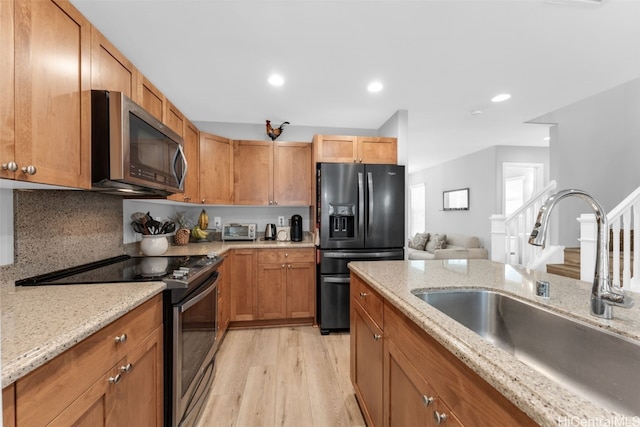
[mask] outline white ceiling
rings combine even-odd
[[[262,124],[266,118],[277,124],[286,120],[290,125],[377,129],[398,110],[409,110],[409,172],[413,172],[493,145],[547,145],[548,127],[525,122],[640,76],[640,0],[609,0],[599,4],[585,1],[505,0],[380,1],[357,0],[146,0],[128,1],[106,0],[70,0],[117,47],[192,121],[202,121]],[[265,81],[271,72],[282,73],[286,81],[284,87],[274,88]],[[366,86],[373,78],[382,81],[385,90],[376,94],[367,93]],[[512,100],[492,105],[489,98],[503,91],[513,94]],[[470,115],[472,110],[481,110],[484,114]]]

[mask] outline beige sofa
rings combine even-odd
[[[480,247],[480,241],[478,237],[460,234],[450,233],[429,233],[429,238],[425,246],[425,250],[417,249],[411,247],[415,238],[409,239],[408,252],[408,259],[413,260],[452,259],[488,259],[488,249]],[[442,248],[438,248],[437,243],[435,248],[428,243],[433,242],[434,236],[445,236],[445,243]]]

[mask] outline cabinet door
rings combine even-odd
[[[229,266],[231,286],[231,321],[238,321],[255,320],[257,317],[257,291],[256,287],[257,275],[256,249],[238,249],[232,251]]]
[[[283,263],[275,264],[260,264],[258,267],[259,271],[258,278],[258,319],[262,320],[267,319],[282,319],[286,317],[286,297],[287,287],[286,283],[287,279],[287,265]]]
[[[165,104],[166,100],[164,95],[142,74],[138,72],[138,93],[137,98],[135,101],[155,117],[163,123],[164,119],[163,115],[165,110]]]
[[[185,202],[199,203],[199,142],[199,131],[192,123],[186,120],[184,130],[184,150],[187,162],[187,175],[185,179],[184,189],[184,193],[178,193],[168,197],[169,200]]]
[[[274,143],[273,181],[273,196],[274,204],[288,206],[307,206],[311,205],[311,185],[312,179],[311,152],[311,144],[307,143],[281,142]]]
[[[419,372],[408,360],[392,341],[388,339],[385,343],[384,366],[385,373],[384,380],[385,426],[431,426],[435,425],[433,414],[436,409],[436,396],[434,391],[431,387],[422,377]]]
[[[10,168],[9,163],[16,163],[14,149],[15,144],[14,133],[14,26],[14,2],[12,1],[0,1],[0,71],[0,103],[0,165],[7,165],[0,167],[0,178],[14,179],[15,174]]]
[[[230,319],[230,289],[229,272],[229,255],[223,255],[224,261],[218,270],[219,274],[218,293],[218,332],[217,339],[219,343],[226,332]]]
[[[100,427],[109,425],[110,406],[112,403],[112,389],[117,386],[115,379],[118,374],[118,370],[114,367],[105,375],[96,382],[61,413],[47,425],[51,427],[65,427],[69,426],[80,427]]]
[[[314,140],[316,162],[348,163],[352,163],[356,161],[358,153],[357,146],[357,137],[353,136],[323,135],[315,135]]]
[[[177,109],[177,107],[167,100],[165,100],[165,111],[164,115],[165,119],[165,124],[171,129],[179,135],[184,137],[185,118],[183,114]]]
[[[239,205],[270,205],[274,204],[273,197],[273,143],[268,141],[234,141],[234,204]]]
[[[116,392],[113,402],[114,407],[111,411],[109,424],[119,426],[137,426],[161,427],[163,423],[163,378],[162,359],[163,355],[162,344],[162,328],[157,328],[151,335],[128,354],[116,367],[122,377],[112,390]]]
[[[91,88],[101,90],[118,91],[123,93],[133,100],[136,96],[138,73],[132,63],[121,53],[94,27],[92,27],[91,72]]]
[[[358,154],[357,158],[359,163],[376,164],[397,164],[397,138],[373,137],[358,137]]]
[[[315,263],[289,263],[287,266],[287,309],[286,318],[302,318],[315,317],[315,297],[316,293],[315,282]]]
[[[233,204],[233,146],[231,140],[219,136],[200,132],[199,157],[200,197],[201,203],[212,204]]]
[[[15,427],[16,423],[15,391],[15,384],[11,384],[2,390],[2,423],[3,427]]]
[[[38,1],[16,0],[15,7],[15,114],[16,164],[27,172],[18,171],[15,176],[21,180],[90,189],[90,83],[91,25],[67,0],[48,0]],[[52,62],[64,65],[64,72],[58,67],[51,66]]]
[[[353,384],[360,401],[367,424],[371,426],[382,426],[383,422],[383,345],[382,332],[356,300],[352,298],[352,314],[351,337],[355,344],[355,348],[352,356],[352,378]]]

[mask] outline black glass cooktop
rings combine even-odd
[[[81,265],[16,281],[16,286],[55,285],[64,284],[84,284],[130,282],[157,281],[171,277],[174,271],[181,268],[198,269],[206,265],[209,261],[206,256],[185,256],[131,257],[127,255],[123,255],[96,262]]]

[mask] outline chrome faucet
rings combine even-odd
[[[606,319],[612,319],[613,306],[628,308],[632,307],[634,303],[633,299],[624,293],[622,289],[613,285],[610,279],[609,262],[609,228],[604,210],[598,201],[582,190],[569,189],[559,191],[551,195],[539,210],[535,224],[528,241],[530,245],[545,246],[545,237],[551,211],[559,200],[571,196],[576,196],[586,201],[593,209],[596,217],[597,227],[596,262],[594,279],[590,299],[592,315]]]

